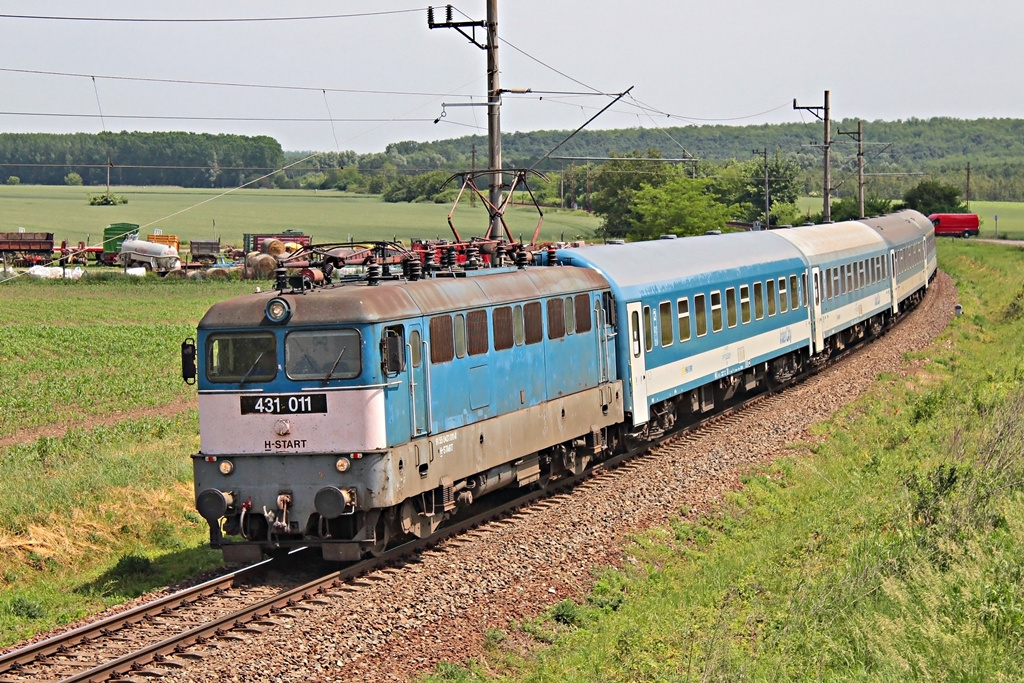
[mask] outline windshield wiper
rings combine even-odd
[[[253,372],[264,355],[265,355],[266,351],[262,351],[256,358],[253,363],[243,376],[239,382],[239,387],[243,386]]]
[[[328,382],[332,379],[333,375],[344,355],[347,349],[346,345],[338,356],[332,367],[325,377],[322,381],[322,385],[326,386]]]

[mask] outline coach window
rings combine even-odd
[[[814,306],[820,306],[821,302],[821,271],[817,271],[813,273],[814,291]]]
[[[794,274],[789,277],[790,295],[790,306],[791,310],[797,310],[799,307],[800,299],[797,282],[797,278]]]
[[[575,329],[577,333],[586,333],[591,331],[592,327],[592,320],[590,306],[590,298],[588,294],[577,294],[574,299],[575,315]]]
[[[564,323],[567,336],[573,334],[575,330],[575,318],[574,311],[575,311],[573,298],[571,296],[564,299]]]
[[[721,331],[723,324],[721,293],[718,291],[711,291],[710,296],[712,331],[717,332]]]
[[[206,351],[206,374],[209,381],[219,383],[264,382],[274,379],[277,373],[277,339],[273,334],[265,333],[255,334],[241,333],[211,335],[207,342]],[[355,351],[357,362],[359,348],[357,343]],[[358,338],[359,333],[352,331]],[[323,378],[323,373],[316,378]]]
[[[468,351],[469,355],[478,355],[486,353],[489,348],[487,317],[487,311],[483,309],[471,311],[467,314],[467,323]]]
[[[767,291],[766,289],[767,299],[768,315],[773,317],[776,313],[777,304],[776,291],[776,284],[774,279],[769,279],[767,282]]]
[[[727,288],[726,293],[726,316],[728,327],[732,328],[737,325],[737,317],[736,292],[735,288]]]
[[[542,311],[540,302],[529,302],[523,306],[524,320],[525,341],[527,345],[538,343],[543,339]]]
[[[495,352],[512,348],[513,344],[513,317],[512,308],[508,306],[495,308],[492,313],[492,318],[494,345]]]
[[[673,330],[672,307],[671,302],[666,301],[659,304],[660,340],[662,347],[668,347],[672,345],[674,340],[673,336],[674,328]]]
[[[761,282],[754,282],[754,304],[755,320],[761,320],[764,316],[764,307],[763,286]]]
[[[838,297],[841,293],[841,289],[840,285],[841,281],[840,272],[840,267],[832,267],[832,297]]]
[[[707,327],[706,298],[704,294],[697,294],[694,298],[694,309],[697,338],[707,334]]]
[[[643,309],[644,334],[646,351],[650,352],[653,348],[653,336],[651,312],[651,308],[648,306],[644,306]]]
[[[565,321],[563,308],[564,308],[563,300],[559,298],[547,299],[548,335],[548,339],[559,339],[565,337]]]
[[[452,317],[448,315],[442,315],[431,318],[429,323],[430,335],[431,364],[450,362],[454,357],[454,343]]]
[[[807,298],[808,284],[807,273],[805,272],[801,274],[801,286],[800,295],[802,307],[807,307]]]
[[[861,260],[858,264],[858,274],[859,288],[862,289],[866,286],[865,275],[866,268],[865,261]]]
[[[684,342],[690,339],[691,335],[691,328],[689,308],[689,303],[687,298],[677,300],[677,311],[679,330],[679,338],[680,342]]]
[[[456,314],[454,320],[454,331],[455,353],[456,357],[461,359],[466,356],[466,323],[464,314]]]
[[[641,352],[640,333],[640,325],[639,314],[636,310],[631,313],[631,321],[630,328],[632,353],[634,357],[640,357]]]
[[[786,282],[786,277],[778,278],[779,294],[780,312],[785,313],[788,309]]]
[[[749,285],[740,285],[740,296],[741,318],[743,324],[748,324],[751,320],[749,289]]]

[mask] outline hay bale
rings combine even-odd
[[[263,242],[261,249],[262,253],[277,257],[284,255],[286,252],[285,244],[281,241],[276,239],[271,239]]]
[[[187,279],[188,273],[184,269],[178,268],[168,271],[165,275],[166,278],[177,279]]]
[[[258,254],[247,259],[247,266],[251,277],[255,279],[272,279],[274,271],[278,266],[278,261],[274,256],[267,254]]]
[[[206,271],[206,277],[213,279],[223,279],[227,278],[228,274],[226,270],[221,268],[211,268]]]

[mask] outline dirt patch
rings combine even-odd
[[[71,428],[91,428],[99,426],[111,426],[125,420],[161,416],[170,416],[179,414],[196,406],[195,397],[186,399],[180,399],[167,404],[129,411],[115,410],[108,415],[98,416],[82,416],[81,421],[73,421],[67,420],[21,431],[15,435],[0,438],[0,449],[31,443],[42,437],[62,438]]]

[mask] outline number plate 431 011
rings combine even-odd
[[[294,394],[290,395],[260,396],[244,395],[240,397],[241,414],[269,414],[273,415],[315,413],[327,413],[327,407],[326,394]]]

